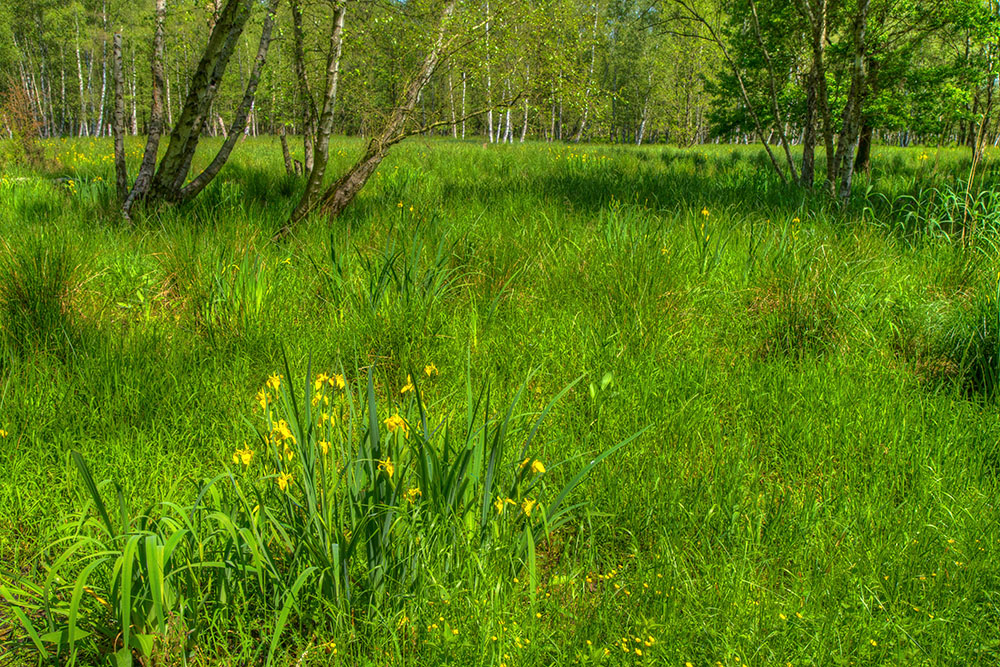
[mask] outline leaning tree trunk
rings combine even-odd
[[[156,171],[148,197],[154,200],[176,201],[187,175],[211,106],[230,59],[248,19],[252,2],[245,0],[228,0],[215,23],[199,64],[190,82],[185,103],[172,129],[168,147]]]
[[[156,24],[153,43],[152,64],[152,99],[148,135],[144,155],[132,189],[122,206],[124,218],[129,219],[130,211],[136,200],[143,199],[148,192],[156,165],[160,136],[162,128],[163,106],[162,92],[163,88],[163,53],[165,13],[165,0],[156,0],[155,10]]]
[[[266,59],[271,37],[275,15],[280,0],[270,0],[262,29],[257,55],[241,102],[226,136],[224,143],[212,161],[205,170],[179,191],[178,200],[184,201],[194,197],[199,193],[211,182],[228,159],[239,138],[244,134],[249,114],[252,112],[256,91]]]
[[[274,235],[273,240],[280,240],[290,233],[293,226],[312,210],[317,209],[332,219],[340,214],[351,202],[377,168],[391,147],[406,137],[405,126],[412,115],[422,92],[435,70],[445,46],[445,34],[450,19],[454,12],[457,0],[445,0],[438,22],[436,38],[417,74],[408,84],[401,105],[395,108],[386,124],[378,134],[370,140],[364,153],[351,169],[323,194],[321,198],[304,211],[297,209],[291,220]]]

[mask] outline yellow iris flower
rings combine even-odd
[[[286,491],[290,482],[293,480],[293,476],[291,474],[282,472],[277,478],[277,483],[279,487],[282,491]]]
[[[234,464],[242,463],[242,465],[247,466],[250,464],[253,456],[253,451],[248,446],[244,446],[244,448],[235,450],[232,457]]]

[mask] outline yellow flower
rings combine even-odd
[[[498,514],[502,513],[506,504],[517,504],[512,499],[508,498],[504,499],[504,498],[498,496],[494,502],[494,506]]]
[[[287,461],[291,461],[294,457],[294,453],[291,449],[286,446],[285,445],[284,451],[284,455]]]
[[[326,412],[321,412],[320,415],[318,424],[320,427],[324,426],[328,422],[333,426],[334,421],[332,417]]]
[[[545,466],[541,461],[536,459],[526,458],[520,463],[520,468],[523,469],[530,465],[531,472],[538,474],[541,474],[546,472]]]
[[[344,389],[346,385],[343,375],[335,374],[330,376],[328,380],[329,385],[333,388],[340,390]]]
[[[405,492],[404,497],[410,504],[415,503],[417,497],[423,495],[420,489],[416,487],[412,487]]]
[[[407,381],[406,385],[401,388],[400,393],[404,394],[408,392],[414,392],[415,388],[412,381],[411,377],[408,373],[407,377]]]
[[[293,476],[288,473],[282,472],[277,478],[277,483],[280,489],[283,491],[287,490],[289,483],[293,480]]]
[[[709,210],[706,208],[708,207],[703,207],[702,212],[701,210],[701,215],[707,218],[709,215]]]
[[[268,404],[270,401],[270,397],[263,388],[257,392],[256,401],[260,406],[262,410],[266,409]]]
[[[390,417],[384,420],[384,423],[389,432],[394,432],[397,430],[402,429],[404,435],[408,435],[408,426],[403,418],[397,414]]]
[[[327,441],[318,441],[318,445],[323,455],[327,455],[331,444]]]
[[[800,219],[797,217],[796,217],[792,219],[792,223],[795,224],[796,224],[800,223]]]
[[[537,504],[537,500],[525,499],[522,504],[522,509],[526,515],[530,517],[533,510]]]
[[[439,374],[437,367],[433,364],[427,364],[424,369],[425,374],[429,377]]]
[[[384,471],[390,479],[393,477],[394,471],[394,465],[389,456],[384,460],[378,461],[378,470]]]
[[[404,202],[400,201],[397,203],[397,207],[399,208],[403,208],[403,203]]]
[[[266,386],[276,391],[280,388],[280,376],[276,375],[270,375],[266,383]]]
[[[273,430],[277,441],[278,440],[290,440],[295,441],[295,438],[291,432],[286,420],[280,420],[274,425]]]
[[[327,374],[321,373],[316,376],[314,383],[314,391],[319,392],[323,385],[323,384],[328,382],[330,378]]]
[[[0,438],[5,438],[9,435],[7,431],[2,429],[0,429]]]
[[[244,448],[235,450],[232,458],[234,464],[241,463],[245,466],[249,465],[253,456],[253,452],[249,447],[245,445]]]

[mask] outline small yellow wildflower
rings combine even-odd
[[[285,446],[284,451],[284,455],[287,461],[291,461],[294,457],[294,451],[289,448],[290,447]]]
[[[280,386],[280,376],[276,375],[270,375],[266,383],[266,386],[271,389],[277,391]]]
[[[428,378],[439,374],[437,367],[433,364],[429,364],[424,367],[424,371]]]
[[[330,443],[327,441],[318,441],[318,445],[321,451],[324,456],[328,454],[330,447]]]
[[[346,384],[345,380],[343,375],[339,374],[334,374],[327,380],[330,386],[335,389],[341,390],[345,388]]]
[[[400,393],[403,394],[410,392],[414,392],[415,388],[410,375],[408,373],[406,385],[401,388]]]
[[[0,438],[5,438],[9,435],[7,431],[2,429],[0,429]]]
[[[417,487],[412,487],[405,492],[404,497],[411,504],[415,503],[418,496],[422,496],[421,490]]]
[[[262,410],[266,410],[271,398],[264,389],[257,392],[255,400]]]
[[[384,424],[390,433],[400,429],[402,429],[404,435],[408,435],[408,426],[403,418],[397,414],[395,414],[384,420]]]
[[[701,210],[701,215],[707,218],[709,215],[709,210],[706,208],[708,207],[703,207],[702,212]]]
[[[329,382],[330,378],[326,373],[321,373],[316,376],[314,383],[314,391],[319,392],[323,385]]]
[[[277,478],[277,483],[280,489],[283,491],[287,490],[289,483],[293,480],[293,476],[288,473],[282,472]]]
[[[504,499],[504,498],[498,496],[494,502],[494,506],[498,514],[502,513],[507,503],[508,504],[517,504],[509,498]]]
[[[295,441],[295,437],[291,432],[286,420],[280,420],[274,425],[273,430],[276,440],[290,440]]]
[[[234,464],[241,463],[245,466],[249,465],[253,456],[253,452],[249,447],[245,445],[244,448],[235,450],[232,457]]]
[[[539,460],[529,458],[524,459],[520,464],[520,468],[523,469],[530,465],[531,472],[538,474],[546,473],[545,465]]]
[[[530,516],[533,510],[537,504],[537,500],[525,499],[522,504],[522,509],[526,516]]]
[[[393,477],[394,471],[394,465],[389,456],[384,460],[378,461],[378,470],[384,471],[390,479]]]

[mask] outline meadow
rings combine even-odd
[[[276,139],[244,141],[217,180],[189,205],[140,213],[130,225],[116,217],[110,140],[53,140],[45,174],[8,166],[0,177],[0,656],[0,664],[142,664],[679,665],[996,664],[1000,659],[1000,423],[997,398],[1000,387],[1000,154],[988,151],[973,177],[967,150],[878,147],[849,207],[776,180],[760,147],[614,147],[544,144],[495,146],[416,138],[399,146],[340,220],[310,220],[283,244],[269,241],[294,205],[300,182],[284,173]],[[344,170],[362,146],[359,139],[337,139],[328,175]]]

